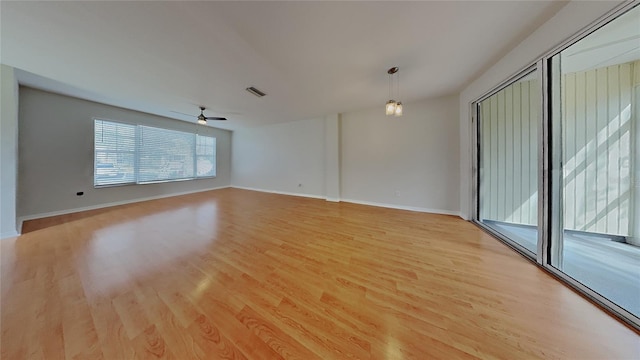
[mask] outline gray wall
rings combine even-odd
[[[93,171],[94,157],[93,144],[94,118],[127,122],[178,130],[196,132],[197,125],[193,124],[56,94],[20,86],[19,124],[18,217],[25,219],[124,202],[229,186],[231,171],[231,131],[199,126],[199,134],[217,137],[217,178],[141,185],[129,185],[95,189],[93,185]],[[84,196],[75,195],[83,190]]]
[[[12,237],[17,235],[16,210],[17,164],[18,120],[18,85],[13,68],[5,65],[0,65],[0,168],[0,238]]]

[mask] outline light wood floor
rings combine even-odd
[[[59,217],[25,224],[26,235],[1,241],[1,359],[157,359],[437,359],[495,358],[504,359],[640,359],[640,336],[496,240],[459,218],[231,189],[215,191]]]

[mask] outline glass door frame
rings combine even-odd
[[[470,109],[472,128],[472,145],[471,149],[472,169],[472,202],[471,221],[545,270],[605,310],[640,331],[640,318],[626,310],[552,265],[562,263],[563,210],[562,165],[562,129],[560,121],[552,121],[559,116],[553,113],[553,103],[558,101],[560,92],[559,82],[552,81],[554,62],[552,58],[567,48],[609,23],[636,6],[640,6],[640,0],[623,2],[612,10],[544,54],[535,62],[528,65],[471,103]],[[480,137],[480,103],[484,100],[535,70],[538,71],[539,88],[541,99],[538,123],[538,234],[537,252],[535,256],[519,244],[487,226],[480,221]],[[555,111],[559,111],[557,105]]]
[[[529,65],[495,87],[471,104],[471,109],[473,129],[472,133],[473,137],[472,157],[473,161],[472,168],[473,187],[472,192],[473,196],[472,205],[472,222],[479,226],[484,230],[500,240],[513,249],[527,258],[535,261],[541,263],[539,258],[541,253],[540,242],[541,230],[540,223],[540,211],[538,211],[538,222],[536,226],[538,230],[537,253],[533,253],[520,244],[497,231],[480,221],[480,181],[481,175],[480,171],[481,157],[480,147],[481,129],[480,103],[523,78],[535,72],[539,84],[542,83],[541,61],[537,62]],[[537,158],[539,164],[541,159],[540,147],[542,116],[539,110],[537,120],[537,127],[538,151]],[[540,209],[542,197],[538,196],[538,209]],[[540,181],[538,181],[538,192],[540,195]],[[542,99],[542,92],[540,95],[539,99]],[[541,86],[537,90],[541,92]]]

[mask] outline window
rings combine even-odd
[[[198,136],[196,140],[196,165],[197,177],[212,177],[216,176],[216,138],[210,137]]]
[[[194,154],[195,138],[194,134],[145,126],[139,126],[140,138],[138,149],[139,158],[138,175],[138,183],[187,179],[194,178]]]
[[[136,133],[136,126],[131,125],[100,120],[95,120],[94,135],[95,135],[94,146],[95,152],[94,167],[94,186],[122,184],[135,182]]]
[[[190,133],[147,126],[126,124],[101,120],[95,120],[94,134],[95,138],[94,147],[95,152],[94,187],[135,183],[140,184],[167,181],[173,181],[207,177],[214,177],[216,173],[216,138],[198,135]]]

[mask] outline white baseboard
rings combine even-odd
[[[322,196],[298,193],[285,192],[279,191],[245,187],[232,185],[231,187],[234,188],[269,193],[296,196],[320,199],[324,199],[331,202],[345,202],[358,204],[372,206],[404,210],[447,215],[451,215],[461,217],[461,213],[458,211],[453,211],[418,207],[398,205],[365,201],[350,199],[329,198]]]
[[[19,229],[22,229],[22,225],[24,221],[69,214],[74,213],[93,210],[110,207],[146,201],[154,200],[171,197],[185,195],[202,192],[227,188],[232,186],[222,186],[219,187],[197,190],[160,195],[113,202],[83,207],[36,214],[23,216],[18,218],[19,225]]]
[[[0,240],[3,239],[9,238],[16,237],[20,235],[17,231],[10,231],[6,232],[0,233]]]
[[[407,210],[411,211],[428,213],[448,215],[451,215],[460,217],[460,211],[453,211],[437,209],[426,208],[409,206],[390,204],[373,202],[365,201],[350,199],[341,199],[342,202],[345,202],[358,204],[372,206],[388,208],[403,210]]]
[[[253,188],[248,187],[236,186],[232,185],[231,187],[234,188],[246,190],[262,192],[266,193],[270,193],[283,195],[294,196],[304,197],[318,199],[325,199],[325,197],[324,196],[308,194],[300,193],[287,192],[272,190]]]
[[[23,222],[31,220],[80,212],[140,202],[153,200],[196,193],[227,188],[232,188],[291,196],[295,196],[326,200],[332,202],[345,202],[373,206],[420,212],[459,216],[460,212],[436,209],[408,206],[389,204],[349,199],[327,198],[323,196],[317,195],[279,191],[246,187],[229,185],[230,186],[224,186],[206,189],[160,195],[101,204],[83,207],[36,214],[23,216],[18,218],[18,229],[22,229]],[[11,237],[19,236],[21,232],[6,232],[0,234],[0,239]]]

